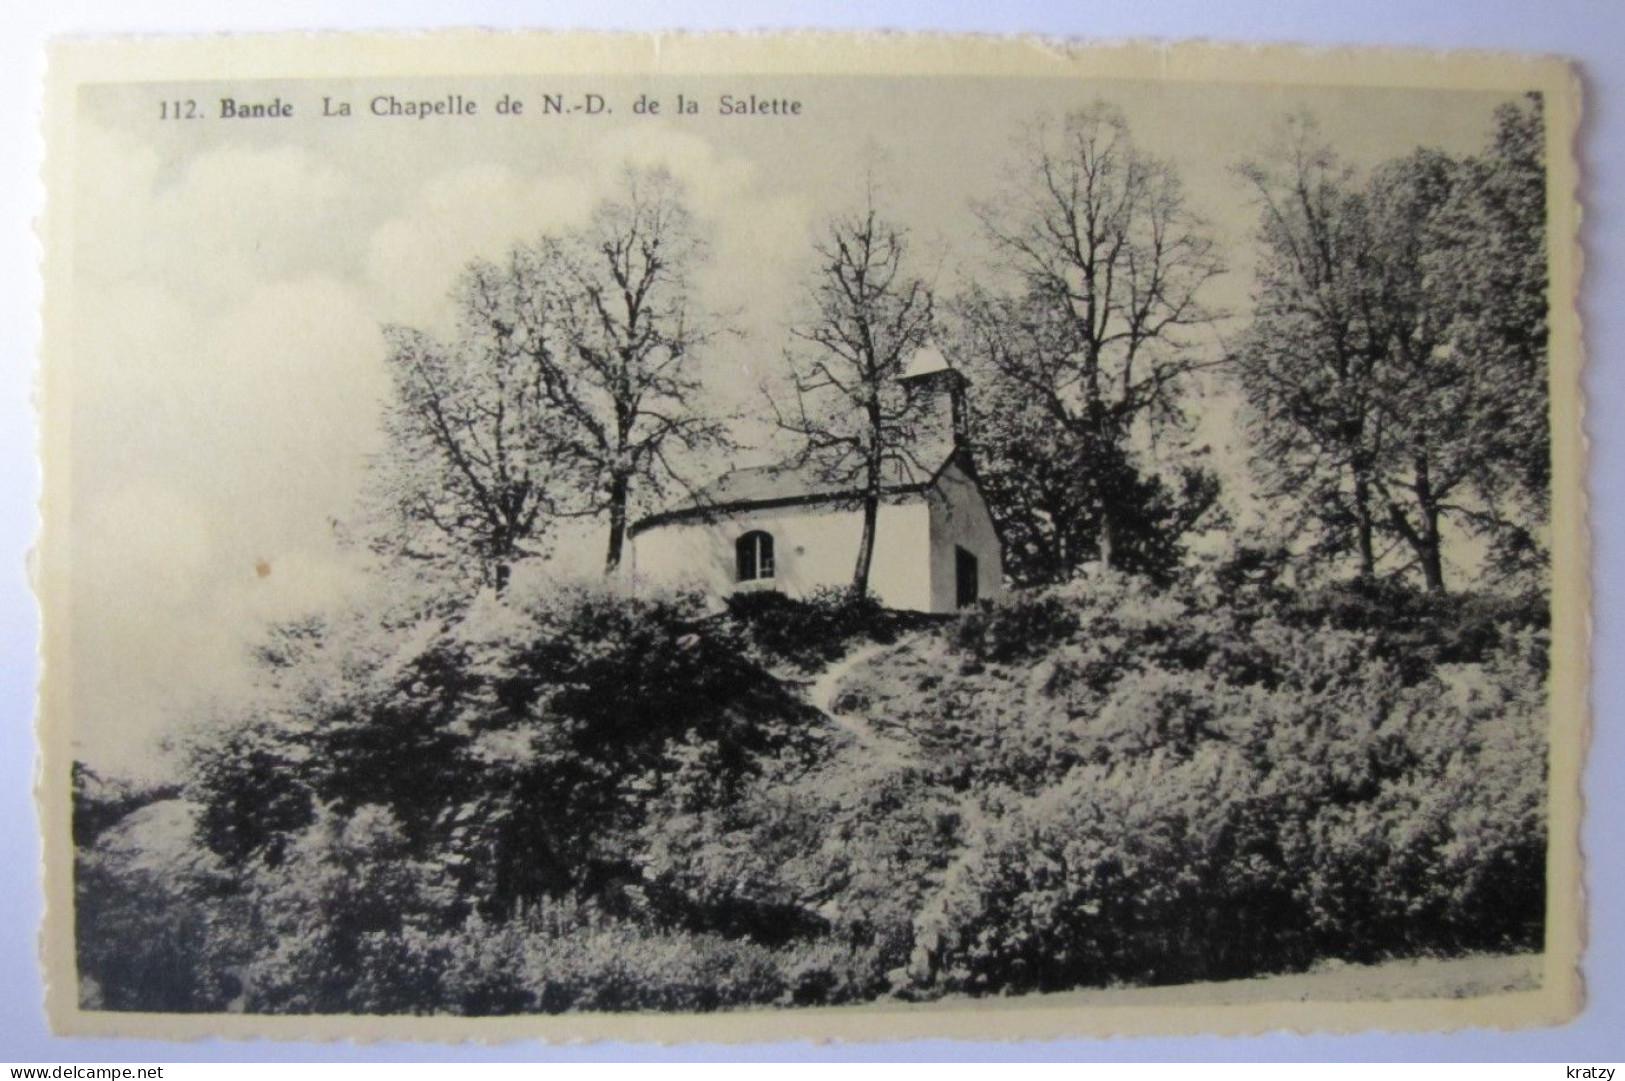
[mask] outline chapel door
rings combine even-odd
[[[965,607],[976,603],[978,599],[978,561],[972,553],[956,545],[956,602],[958,607]]]

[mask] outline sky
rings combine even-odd
[[[377,420],[388,386],[381,327],[390,322],[443,330],[453,313],[447,294],[461,268],[547,231],[580,224],[626,164],[666,166],[682,181],[711,251],[697,284],[703,303],[728,312],[738,331],[702,357],[707,388],[724,410],[759,408],[758,384],[781,370],[788,327],[803,310],[814,233],[825,217],[855,204],[872,161],[889,211],[911,229],[926,272],[950,293],[989,259],[970,207],[1007,181],[1016,137],[1037,117],[1106,100],[1122,108],[1140,147],[1173,163],[1233,268],[1207,295],[1211,305],[1245,311],[1255,210],[1233,166],[1264,151],[1283,116],[1306,108],[1352,165],[1363,169],[1422,145],[1468,154],[1484,146],[1501,93],[1005,79],[664,78],[385,80],[363,82],[103,85],[81,90],[73,156],[69,401],[73,642],[76,754],[106,771],[151,776],[170,766],[161,744],[245,679],[245,648],[270,622],[336,604],[366,584],[332,526],[354,515],[369,456],[383,451]],[[385,93],[416,101],[460,94],[483,105],[475,118],[372,118],[367,104]],[[721,93],[800,99],[799,117],[719,116],[712,107]],[[293,119],[230,121],[213,118],[221,97],[294,103]],[[537,116],[545,92],[572,99],[600,93],[609,115]],[[195,99],[208,120],[159,121],[160,102]],[[602,556],[596,532],[561,556],[585,568]],[[1226,439],[1228,408],[1221,394],[1204,422],[1218,441]],[[497,116],[492,105],[505,94],[530,102],[527,116]],[[323,97],[352,103],[351,119],[320,118]],[[671,116],[678,92],[703,103],[701,116]],[[663,101],[665,116],[633,115],[639,94]]]

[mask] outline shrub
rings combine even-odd
[[[326,806],[290,848],[282,865],[263,868],[247,880],[258,948],[244,972],[249,1008],[271,1012],[330,1012],[385,1013],[409,1011],[437,998],[436,966],[420,946],[455,917],[455,896],[441,868],[412,856],[400,824],[387,808],[368,805],[345,817]]]
[[[1095,984],[1217,978],[1300,967],[1321,956],[1364,960],[1436,950],[1534,948],[1540,941],[1544,902],[1544,632],[1532,627],[1524,603],[1405,598],[1395,644],[1372,608],[1301,598],[1278,620],[1269,609],[1203,609],[1200,595],[1104,581],[1023,597],[963,617],[947,641],[968,659],[957,667],[921,647],[861,676],[872,723],[941,736],[974,791],[1009,791],[1019,796],[967,850],[939,890],[917,910],[915,977],[924,987],[985,993]],[[1453,631],[1448,614],[1477,612],[1488,631],[1473,634],[1469,663],[1446,663]]]
[[[1309,592],[1282,608],[1283,619],[1297,626],[1334,629],[1370,634],[1386,657],[1395,662],[1408,684],[1424,679],[1441,663],[1482,663],[1507,641],[1507,636],[1522,631],[1544,630],[1549,624],[1549,598],[1538,592],[1509,597],[1474,593],[1437,594],[1419,591],[1399,581],[1376,579],[1368,581],[1357,580]]]
[[[226,1009],[243,990],[236,973],[253,948],[239,933],[246,921],[227,868],[206,851],[189,844],[195,808],[175,799],[143,806],[101,831],[93,845],[77,849],[74,868],[74,920],[81,1007],[108,1010],[216,1011]]]
[[[131,813],[143,807],[160,801],[172,799],[179,795],[179,786],[173,784],[141,785],[124,779],[104,777],[81,762],[75,761],[71,767],[72,815],[72,835],[75,846],[82,849],[92,848],[104,832]]]
[[[702,598],[688,593],[631,599],[599,586],[555,585],[473,597],[457,609],[378,627],[360,612],[303,641],[297,660],[272,666],[265,692],[244,704],[252,713],[194,749],[189,791],[202,806],[200,837],[233,866],[277,866],[324,805],[343,816],[372,805],[389,813],[413,859],[456,851],[452,876],[462,895],[495,918],[541,895],[598,890],[636,873],[630,836],[673,746],[689,741],[707,749],[720,799],[726,797],[759,758],[790,748],[812,753],[818,743],[805,722],[812,709],[754,665],[729,626],[708,618]]]
[[[894,642],[899,627],[909,622],[907,615],[886,611],[872,594],[856,598],[848,588],[820,587],[802,601],[775,591],[733,593],[727,600],[727,613],[768,663],[781,663],[805,670],[817,669],[843,655],[857,641]]]
[[[1080,625],[1080,615],[1075,604],[1056,592],[1014,592],[1004,598],[982,602],[959,617],[954,634],[955,645],[983,660],[1004,663],[1040,654],[1076,633]]]
[[[80,776],[79,949],[87,1002],[112,1008],[475,1013],[726,1008],[1223,978],[1299,968],[1316,961],[1539,946],[1544,904],[1547,631],[1535,600],[1429,597],[1366,586],[1293,596],[1264,568],[1245,596],[1226,602],[1211,578],[1164,591],[1116,575],[1013,596],[937,622],[830,595],[802,602],[767,593],[736,597],[719,619],[692,595],[632,599],[593,587],[514,588],[383,624],[362,614],[303,630],[275,653],[240,722],[193,755],[188,820],[206,846],[164,856],[139,833],[171,813]],[[760,663],[814,665],[907,627],[921,632],[850,674],[845,735]]]
[[[719,935],[657,930],[614,918],[574,900],[543,903],[524,917],[496,927],[473,920],[445,941],[448,1004],[457,1012],[475,1015],[594,1010],[619,1011],[703,1011],[779,1003],[826,1004],[871,997],[878,988],[863,955],[828,939],[816,939],[782,951]]]

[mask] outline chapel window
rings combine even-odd
[[[742,582],[773,578],[775,573],[774,547],[772,535],[764,531],[756,530],[743,534],[736,543],[737,579]]]

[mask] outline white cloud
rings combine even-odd
[[[139,481],[98,502],[83,516],[73,541],[75,620],[75,754],[101,768],[138,776],[164,776],[175,764],[162,750],[164,744],[205,718],[209,702],[241,700],[252,674],[247,645],[270,622],[328,609],[362,585],[357,559],[320,534],[251,560],[220,526],[219,509],[180,488]]]
[[[180,167],[166,170],[151,146],[122,131],[87,124],[75,162],[79,169],[76,274],[85,282],[110,283],[137,281],[168,290],[177,300],[203,309],[228,302],[260,283],[311,272],[345,259],[343,222],[353,215],[362,193],[310,151],[297,146],[254,147],[226,146],[201,151]]]
[[[263,518],[269,527],[288,515],[282,501],[326,507],[348,498],[354,481],[344,464],[375,448],[377,404],[385,388],[381,336],[355,288],[330,279],[307,278],[266,284],[214,312],[196,312],[151,285],[130,285],[107,290],[98,301],[103,317],[82,322],[76,359],[74,442],[81,483],[92,492],[121,478],[153,476],[181,485],[240,516]]]
[[[262,284],[214,312],[198,311],[153,284],[131,284],[108,289],[99,296],[100,318],[80,323],[73,408],[75,650],[91,666],[77,687],[80,753],[124,769],[148,767],[155,744],[193,714],[199,699],[227,691],[243,678],[244,646],[267,621],[331,602],[352,570],[329,529],[329,517],[347,515],[359,489],[361,461],[377,446],[376,415],[384,384],[381,338],[355,287],[319,277]]]
[[[519,242],[531,240],[547,231],[582,224],[590,212],[594,195],[588,177],[534,179],[505,166],[484,163],[460,167],[428,178],[400,213],[374,229],[367,246],[365,268],[375,308],[384,320],[415,325],[444,323],[452,316],[448,295],[462,269],[475,257],[498,259]]]

